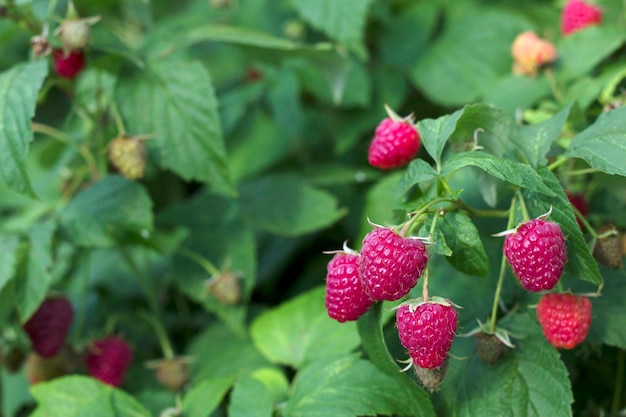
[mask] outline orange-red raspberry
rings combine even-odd
[[[542,296],[537,306],[537,316],[543,330],[544,335],[550,344],[558,348],[571,349],[584,341],[587,335],[591,322],[591,315],[592,305],[588,298],[580,295],[551,293]]]

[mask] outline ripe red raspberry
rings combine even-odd
[[[340,322],[352,321],[356,320],[360,317],[369,309],[373,302],[365,291],[358,274],[358,262],[359,256],[356,254],[342,252],[337,254],[328,262],[327,269],[325,303],[329,317]]]
[[[64,344],[71,327],[74,315],[74,311],[71,302],[63,296],[51,296],[44,300],[37,310],[23,326],[30,339],[34,351],[40,356],[44,358],[50,358],[56,355],[60,351]]]
[[[85,57],[83,51],[71,51],[66,53],[63,49],[54,49],[53,54],[54,68],[57,74],[65,78],[72,79],[85,68]]]
[[[402,166],[408,163],[418,152],[421,144],[419,134],[416,128],[408,121],[399,120],[394,120],[390,118],[385,118],[379,124],[376,129],[374,138],[369,147],[368,161],[373,166],[382,169],[390,169]]]
[[[543,330],[544,335],[550,344],[558,348],[571,349],[583,342],[587,335],[590,326],[592,305],[588,298],[580,295],[550,293],[542,296],[537,306],[537,314],[538,320]]]
[[[457,325],[457,313],[452,305],[435,302],[427,302],[413,306],[406,304],[400,306],[396,312],[396,321],[399,338],[402,344],[408,351],[415,365],[428,369],[437,368],[443,364],[451,347],[454,338]]]
[[[95,341],[89,349],[86,359],[86,364],[89,375],[103,382],[113,386],[120,386],[126,371],[132,362],[133,352],[131,348],[125,340],[119,337],[112,336]]]
[[[579,0],[569,0],[562,11],[561,20],[561,31],[563,35],[568,35],[574,32],[585,28],[590,25],[599,24],[602,22],[603,14],[600,8],[592,4]]]
[[[559,225],[555,223],[541,219],[533,219],[519,226],[513,234],[507,235],[504,244],[504,253],[516,276],[526,290],[536,292],[553,288],[560,278],[567,260],[567,251],[563,234]]]
[[[359,262],[359,274],[366,291],[374,301],[381,301],[385,300],[392,301],[402,298],[415,286],[423,271],[428,260],[428,253],[423,242],[414,238],[406,238],[399,235],[389,228],[380,227],[373,230],[364,237]]]

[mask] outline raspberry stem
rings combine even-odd
[[[558,87],[553,71],[551,67],[548,67],[544,69],[544,75],[545,75],[551,89],[553,95],[555,99],[558,103],[562,103],[563,101],[563,96]]]
[[[123,120],[120,113],[116,103],[112,100],[111,103],[110,107],[112,115],[115,121],[116,126],[118,130],[118,136],[126,135],[126,131],[123,122]]]
[[[72,148],[76,149],[83,158],[94,180],[97,180],[100,176],[98,170],[96,161],[93,155],[87,146],[83,145],[80,146],[76,144],[74,139],[65,133],[58,130],[50,126],[44,124],[33,122],[31,125],[33,132],[40,133],[52,138]]]
[[[495,332],[496,325],[497,311],[500,298],[501,291],[506,270],[506,258],[503,250],[501,261],[500,271],[493,302],[492,309],[489,326],[489,330],[491,333]],[[509,215],[507,225],[507,229],[511,229],[513,226],[515,214],[515,208],[516,198],[512,198],[511,205],[509,211]],[[523,198],[521,201],[523,202]]]
[[[433,200],[427,203],[419,209],[409,214],[411,217],[408,221],[403,224],[401,231],[400,229],[399,235],[404,237],[417,221],[420,218],[434,205],[443,202],[447,202],[456,203],[456,201],[448,197],[441,197]]]
[[[142,318],[152,327],[156,335],[163,352],[165,359],[173,359],[175,356],[171,343],[163,326],[159,320],[152,314],[145,311],[141,311],[138,315]]]
[[[215,267],[210,261],[200,254],[194,251],[184,247],[178,247],[178,253],[183,256],[195,262],[200,266],[211,276],[216,276],[220,274],[220,270]]]
[[[524,222],[526,222],[530,220],[530,216],[526,206],[525,201],[521,192],[518,188],[516,191],[516,195],[519,200]],[[510,218],[508,227],[509,229],[513,227],[513,223]]]
[[[145,276],[132,257],[128,251],[124,246],[120,245],[118,248],[119,252],[126,263],[132,272],[138,283],[142,289],[146,296],[149,305],[151,309],[154,313],[158,313],[160,311],[159,304],[153,291],[151,286],[149,284],[149,280]]]

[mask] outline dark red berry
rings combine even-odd
[[[423,271],[428,260],[428,253],[423,242],[414,238],[407,238],[399,235],[390,229],[381,227],[373,230],[364,237],[359,262],[359,274],[366,291],[375,302],[384,300],[393,301],[402,298],[415,286]]]
[[[66,52],[62,49],[54,49],[53,52],[54,68],[57,74],[65,78],[72,79],[86,67],[85,54],[81,51],[72,51]]]
[[[65,296],[53,296],[45,299],[37,310],[23,326],[30,339],[34,351],[43,358],[50,358],[54,356],[60,351],[64,344],[71,327],[74,315],[74,311],[71,303]]]
[[[120,386],[123,380],[124,375],[132,362],[133,352],[131,348],[125,340],[119,337],[112,336],[95,341],[89,349],[86,359],[86,364],[89,375],[107,384],[114,386]]]

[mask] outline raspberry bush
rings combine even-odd
[[[0,385],[0,416],[183,416],[187,417],[414,416],[618,416],[626,413],[626,275],[624,271],[626,188],[626,9],[623,2],[607,0],[504,1],[260,0],[108,1],[0,0]]]

